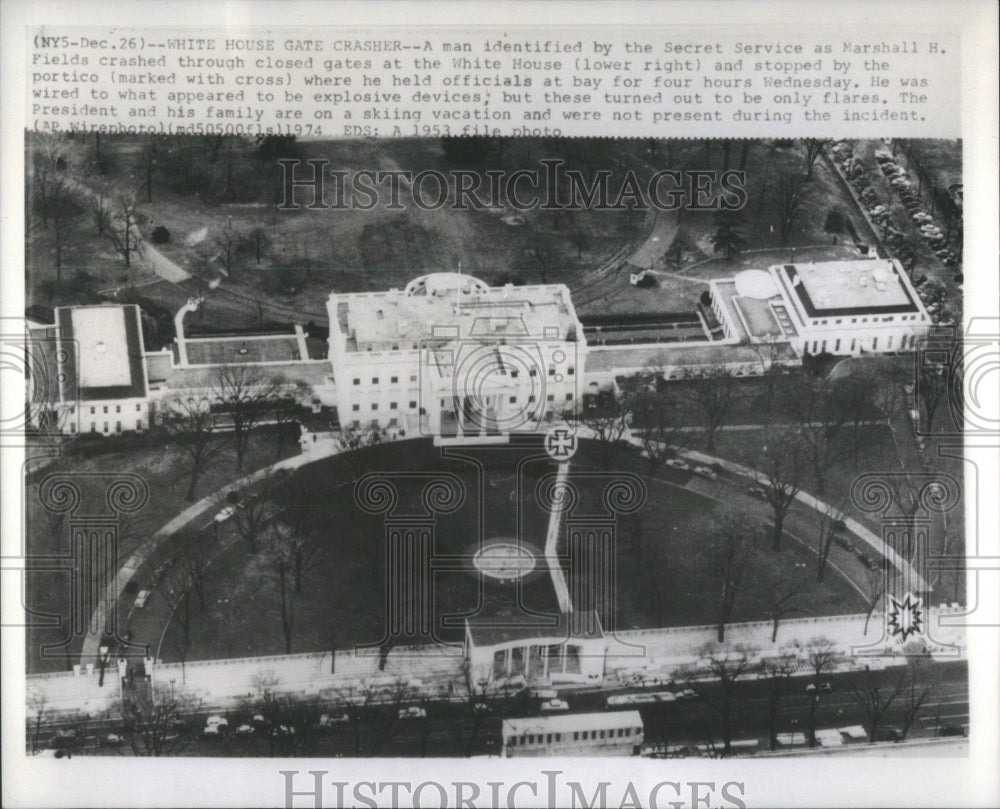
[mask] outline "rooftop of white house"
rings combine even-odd
[[[577,340],[577,322],[568,290],[564,285],[549,285],[489,287],[477,279],[455,273],[437,273],[417,279],[401,291],[331,296],[330,306],[336,310],[336,317],[331,319],[348,338],[348,350],[358,351],[395,348],[401,350],[411,349],[424,340],[490,340],[528,338],[532,339]]]

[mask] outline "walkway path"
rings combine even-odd
[[[544,552],[559,606],[560,611],[564,613],[573,612],[573,607],[564,572],[559,560],[558,547],[558,539],[566,498],[563,494],[566,490],[566,484],[569,467],[568,461],[558,464],[557,476],[552,499],[553,505],[549,519]]]

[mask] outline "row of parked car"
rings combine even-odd
[[[693,465],[680,458],[672,458],[665,461],[665,465],[670,468],[679,471],[688,471],[700,476],[713,480],[718,479],[718,473],[713,469],[707,466],[701,465]]]

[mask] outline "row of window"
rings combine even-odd
[[[917,341],[917,335],[903,335],[899,346],[899,350],[903,350],[914,347]],[[828,340],[819,341],[815,339],[812,344],[812,354],[827,352]],[[885,350],[890,351],[893,349],[894,337],[889,335],[886,342]],[[878,351],[878,337],[872,337],[871,351]],[[850,351],[854,353],[858,344],[858,338],[851,339]],[[833,352],[839,352],[841,348],[841,339],[836,339],[834,343]]]
[[[115,422],[115,433],[121,433],[123,429],[122,421],[119,420]],[[141,432],[143,428],[143,421],[140,419],[136,421],[135,431]],[[110,426],[108,421],[104,421],[102,431],[105,434],[109,434],[110,430]],[[97,433],[97,422],[92,421],[90,424],[90,433]],[[70,423],[70,432],[76,432],[76,426],[74,423]]]
[[[613,728],[605,730],[574,731],[572,735],[574,741],[580,741],[602,739],[624,738],[643,733],[641,728]],[[528,733],[521,736],[512,736],[507,739],[507,746],[525,746],[531,744],[549,744],[562,741],[563,734],[559,733],[535,734]]]
[[[115,405],[115,412],[119,414],[122,412],[122,405]],[[104,414],[109,414],[109,405],[104,405],[102,409]],[[96,406],[92,406],[89,408],[91,416],[96,414]],[[136,403],[136,411],[141,413],[142,407],[142,403]],[[75,412],[75,407],[71,407],[69,413],[74,414]]]
[[[399,375],[392,375],[389,379],[389,384],[399,384]],[[519,378],[519,370],[511,369],[509,374],[512,379]],[[361,377],[354,377],[352,380],[352,386],[360,386],[362,381]],[[548,377],[554,377],[556,374],[556,367],[548,367]],[[371,385],[380,385],[380,377],[375,376],[371,378]],[[569,366],[566,372],[569,377],[575,375],[575,367]],[[413,383],[417,382],[417,374],[409,374],[409,381]],[[529,369],[529,377],[537,377],[537,369]]]
[[[392,375],[390,378],[390,384],[399,384],[399,375]],[[361,377],[354,377],[351,383],[355,386],[360,386],[361,382]],[[380,384],[380,377],[371,377],[371,384],[376,385]],[[417,375],[412,373],[409,377],[409,381],[413,383],[417,382]]]
[[[378,402],[372,402],[370,405],[370,411],[375,412],[380,411],[380,406]],[[362,408],[361,403],[352,403],[352,412],[360,412]],[[417,409],[418,403],[414,400],[409,400],[409,410],[414,411]],[[511,395],[509,398],[509,404],[518,404],[518,397],[515,395]],[[393,401],[389,403],[389,410],[398,410],[398,402]],[[574,400],[574,393],[565,393],[565,400],[569,402]],[[527,397],[528,404],[536,402],[536,396],[532,394]],[[555,402],[555,394],[548,394],[546,398],[548,402]],[[440,402],[441,408],[446,408],[448,404],[447,400],[442,399]],[[425,409],[421,408],[420,412],[424,415]]]
[[[900,318],[901,321],[916,321],[918,316],[915,314],[911,315],[902,315]],[[894,322],[895,316],[893,315],[881,317],[881,322]],[[818,322],[819,325],[829,325],[830,319],[824,319]],[[842,324],[843,319],[839,318],[834,321],[835,326]],[[869,319],[866,317],[860,319],[861,324],[868,323]],[[875,323],[879,322],[879,317],[872,317],[870,322]],[[851,324],[857,324],[859,319],[856,317],[851,319]]]

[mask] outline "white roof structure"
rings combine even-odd
[[[366,350],[367,346],[386,347],[393,344],[408,348],[423,339],[439,339],[444,343],[456,339],[482,340],[547,338],[561,340],[578,330],[578,323],[567,288],[563,285],[489,287],[475,278],[454,273],[435,273],[415,279],[404,290],[331,296],[328,306],[332,324],[349,338],[348,350]]]
[[[806,294],[807,309],[813,309],[817,315],[855,310],[859,313],[875,313],[884,309],[916,311],[916,306],[898,265],[892,259],[839,261],[785,265],[781,268],[789,279],[793,288],[800,286]]]
[[[125,323],[125,310],[120,307],[102,307],[74,308],[71,312],[73,336],[77,343],[79,355],[80,385],[85,388],[100,388],[130,385],[131,379],[131,370]]]

